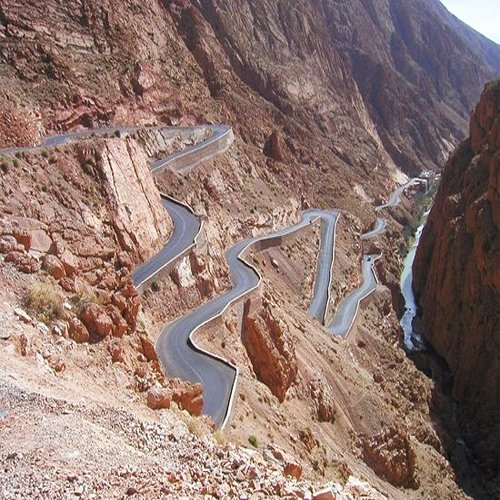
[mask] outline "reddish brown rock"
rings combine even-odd
[[[127,307],[125,311],[125,319],[128,325],[132,331],[135,331],[136,326],[137,322],[137,317],[140,305],[140,298],[136,295],[127,301]]]
[[[9,235],[5,235],[0,238],[0,253],[6,254],[14,251],[19,252],[24,252],[24,246],[18,243],[14,236]]]
[[[319,421],[328,422],[334,422],[336,415],[336,408],[331,387],[328,384],[325,380],[315,380],[310,382],[309,386],[311,397],[315,404],[317,417]]]
[[[384,478],[393,485],[414,488],[418,488],[419,482],[416,476],[416,469],[415,467],[416,457],[408,435],[395,428],[391,428],[369,439],[363,439],[364,456],[365,460],[376,473]]]
[[[128,329],[128,325],[117,306],[113,305],[114,304],[110,304],[106,307],[106,311],[110,318],[113,324],[112,332],[114,337],[123,337]]]
[[[145,356],[148,361],[158,361],[158,357],[155,348],[154,344],[149,338],[146,332],[140,334],[140,339],[142,344],[142,348]]]
[[[56,373],[60,373],[64,371],[66,368],[66,366],[63,359],[60,355],[56,354],[52,354],[47,360],[50,366]]]
[[[470,121],[470,138],[462,143],[445,166],[437,195],[419,244],[413,269],[415,292],[422,308],[422,333],[438,353],[445,358],[453,374],[453,395],[460,405],[459,418],[466,441],[484,466],[491,471],[498,471],[500,442],[500,404],[498,396],[500,389],[500,306],[500,79],[488,84]]]
[[[80,316],[82,321],[90,332],[94,332],[103,337],[110,335],[113,329],[113,323],[111,319],[100,305],[95,303],[90,303],[85,306]]]
[[[80,343],[89,342],[89,333],[87,329],[83,323],[77,318],[73,317],[69,323],[69,332],[70,338],[72,338],[75,342]]]
[[[286,465],[285,463],[283,474],[286,476],[294,477],[297,481],[300,480],[302,473],[302,466],[296,462],[294,461],[287,461]]]
[[[26,251],[29,251],[31,247],[31,236],[29,232],[25,230],[21,229],[14,229],[13,234],[17,242],[23,245]]]
[[[312,500],[336,500],[337,496],[333,493],[331,489],[326,489],[318,492],[313,495]]]
[[[60,279],[59,284],[63,290],[67,292],[76,293],[76,284],[74,279],[69,277],[64,277]]]
[[[133,266],[132,260],[127,252],[122,251],[117,253],[117,260],[120,266],[120,267],[124,267],[130,270]]]
[[[161,388],[153,388],[148,391],[147,398],[147,404],[150,408],[155,409],[169,408],[172,400],[171,392],[167,389]]]
[[[34,229],[30,231],[31,239],[31,250],[37,251],[41,253],[45,253],[49,252],[53,242],[45,230],[41,229]]]
[[[52,276],[56,279],[60,279],[66,276],[65,268],[61,262],[56,256],[51,254],[47,254],[43,261],[42,268],[46,271]]]
[[[203,385],[200,383],[192,384],[188,382],[177,379],[169,379],[169,385],[172,395],[172,400],[178,404],[183,409],[194,415],[199,416],[202,410],[204,401],[203,398]]]
[[[29,256],[27,253],[23,252],[14,251],[7,254],[5,258],[5,262],[9,262],[15,265],[19,271],[26,273],[34,273],[39,271],[42,265],[35,259]]]
[[[126,356],[123,344],[121,340],[117,338],[112,338],[108,346],[108,350],[111,355],[113,363],[117,362],[126,363]]]
[[[264,151],[266,155],[277,161],[284,161],[286,156],[286,147],[282,138],[279,132],[275,130],[269,137],[265,145]]]
[[[271,391],[280,401],[284,401],[287,390],[294,381],[298,370],[295,352],[289,340],[289,328],[277,310],[268,303],[264,303],[262,308],[250,313],[251,301],[246,301],[243,320],[244,324],[242,340],[252,364],[253,368],[258,379],[268,386]]]
[[[60,256],[60,260],[62,264],[67,275],[70,276],[77,274],[78,268],[78,258],[72,254],[69,250],[65,249]]]
[[[117,292],[112,295],[111,300],[114,305],[117,306],[120,311],[120,312],[124,312],[127,306],[127,302],[125,298],[121,293]]]

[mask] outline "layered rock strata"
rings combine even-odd
[[[467,441],[485,466],[493,470],[498,469],[498,459],[500,420],[499,384],[500,380],[499,350],[500,328],[500,79],[486,86],[470,122],[470,137],[461,144],[445,166],[437,196],[420,241],[413,270],[416,296],[422,308],[423,334],[439,354],[445,358],[454,376],[453,395],[460,403],[460,417]]]

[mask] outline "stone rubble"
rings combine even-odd
[[[307,480],[300,480],[302,468],[294,459],[275,446],[269,446],[262,450],[252,450],[229,444],[218,444],[217,437],[203,419],[197,419],[180,410],[163,410],[158,421],[151,421],[121,408],[85,403],[71,403],[22,389],[10,381],[2,380],[0,384],[0,407],[3,411],[1,422],[3,439],[0,443],[0,462],[3,472],[0,484],[0,499],[9,500],[32,498],[49,499],[145,498],[152,499],[209,498],[226,499],[235,498],[252,500],[274,498],[323,500],[328,499],[346,500],[367,499],[381,500],[385,498],[367,484],[351,476],[344,487],[336,483],[330,483],[319,488]],[[16,441],[16,432],[22,432],[33,422],[38,422],[29,443]],[[75,439],[79,432],[92,428],[87,440]],[[42,452],[42,441],[46,449]]]

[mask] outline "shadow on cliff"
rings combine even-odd
[[[457,402],[452,398],[453,375],[446,362],[429,344],[425,342],[425,350],[417,352],[407,352],[408,356],[413,362],[419,371],[434,381],[434,387],[429,404],[430,415],[434,428],[448,460],[456,475],[457,482],[466,494],[476,500],[488,500],[492,498],[493,491],[487,492],[481,484],[480,476],[484,477],[488,488],[497,478],[488,473],[474,458],[472,452],[463,439],[459,424],[459,411]]]

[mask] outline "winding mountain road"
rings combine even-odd
[[[306,212],[322,219],[321,236],[321,244],[317,263],[316,276],[312,300],[309,309],[309,313],[319,321],[324,324],[330,297],[330,291],[332,278],[335,249],[336,226],[339,215],[338,211],[313,210],[313,209]]]
[[[226,257],[231,273],[233,287],[227,292],[169,324],[162,331],[155,346],[167,374],[194,382],[201,382],[204,386],[204,402],[203,413],[209,415],[218,427],[223,428],[227,423],[233,402],[238,374],[238,368],[227,361],[198,347],[193,339],[199,328],[220,316],[232,304],[257,288],[262,279],[257,269],[243,259],[243,255],[249,247],[263,241],[279,245],[282,237],[302,229],[321,218],[321,243],[318,257],[314,290],[309,313],[324,324],[329,302],[335,251],[335,237],[339,211],[310,209],[304,212],[301,221],[280,231],[240,241],[226,252]],[[134,285],[139,289],[190,250],[194,246],[203,226],[190,207],[169,197],[162,196],[162,203],[172,218],[174,225],[173,233],[163,249],[133,272]],[[213,132],[206,140],[174,154],[154,161],[151,166],[152,173],[156,175],[167,168],[181,174],[186,173],[200,163],[226,150],[233,140],[231,127],[218,125],[202,127]],[[372,292],[377,284],[373,264],[381,256],[365,255],[363,261],[363,283],[342,301],[328,329],[333,334],[346,336],[354,322],[361,300]],[[0,151],[4,153],[15,153],[21,151],[34,151],[66,144],[75,138],[138,131],[140,127],[114,127],[90,131],[70,133],[47,138],[42,146],[27,148],[8,148]],[[387,203],[376,208],[380,210],[397,204],[404,189],[412,184],[413,180],[395,191]],[[385,230],[387,220],[378,218],[374,229],[362,236],[366,239],[377,236]],[[168,130],[187,130],[183,127],[175,127]]]
[[[378,283],[374,268],[374,264],[382,255],[365,254],[363,258],[362,272],[363,280],[362,284],[358,288],[354,290],[343,299],[336,310],[333,320],[327,328],[330,333],[346,337],[355,321],[359,307],[361,301],[373,292]]]
[[[333,334],[346,338],[351,330],[357,315],[361,301],[368,296],[376,289],[378,282],[375,270],[375,263],[383,255],[368,254],[363,255],[362,272],[362,282],[360,286],[348,294],[340,303],[335,313],[333,320],[327,327],[328,331]],[[396,189],[386,203],[375,208],[377,212],[387,208],[393,207],[400,203],[401,196],[407,188],[421,181],[419,178],[414,178]],[[361,239],[368,239],[376,237],[380,235],[385,231],[387,224],[387,220],[381,217],[377,217],[374,229],[373,229],[361,235]]]
[[[200,220],[189,207],[169,197],[162,196],[162,203],[164,207],[168,212],[173,222],[173,232],[168,241],[162,249],[148,261],[133,271],[133,279],[135,287],[139,289],[152,279],[165,268],[176,260],[196,244],[196,238],[202,227]]]
[[[231,408],[234,387],[238,373],[235,366],[197,347],[194,340],[196,333],[199,328],[220,316],[234,302],[246,296],[258,287],[262,278],[258,271],[250,264],[244,260],[243,255],[251,246],[266,240],[275,240],[279,242],[280,238],[304,228],[322,216],[322,211],[308,211],[303,214],[301,221],[280,231],[257,237],[248,238],[232,246],[226,253],[226,259],[230,269],[233,287],[227,292],[171,323],[164,328],[157,342],[157,352],[168,374],[194,382],[203,382],[205,403],[202,411],[213,419],[217,427],[224,427]],[[327,212],[327,218],[334,218],[334,214]]]

